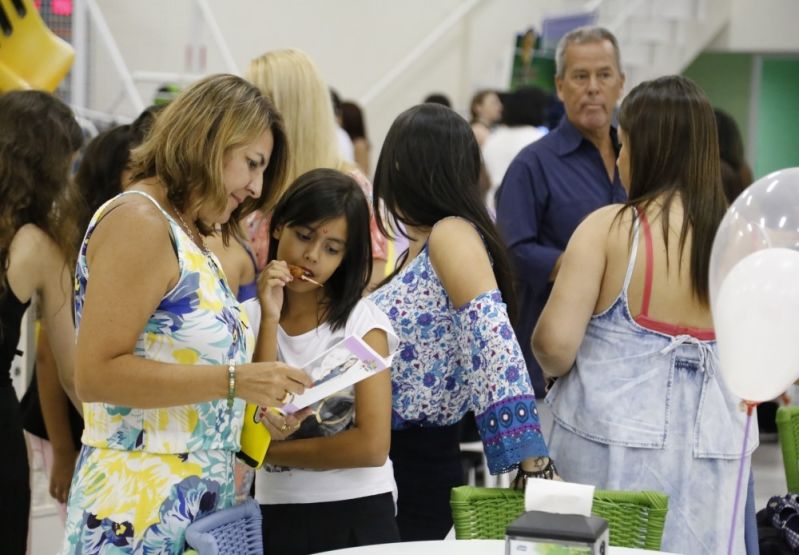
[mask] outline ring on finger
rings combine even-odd
[[[278,398],[278,402],[284,405],[290,403],[294,398],[294,397],[293,393],[292,393],[287,390],[285,390],[285,392],[284,396],[279,399]]]

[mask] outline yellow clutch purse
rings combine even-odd
[[[244,421],[241,436],[241,449],[236,456],[249,466],[256,468],[260,468],[264,461],[267,450],[271,441],[271,435],[267,428],[262,424],[259,415],[260,410],[259,406],[248,403],[245,408]]]

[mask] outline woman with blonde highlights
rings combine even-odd
[[[299,176],[313,169],[324,168],[336,169],[352,176],[360,185],[367,197],[371,198],[371,184],[365,176],[353,166],[343,160],[339,152],[335,132],[335,120],[328,87],[315,64],[305,53],[294,49],[269,51],[251,62],[247,78],[272,100],[283,115],[290,152],[288,164],[287,182],[291,183]],[[383,279],[387,252],[387,240],[381,233],[373,215],[370,226],[373,261],[373,284]],[[265,265],[268,247],[268,220],[262,215],[253,218],[249,223],[250,234],[256,253],[259,268]]]
[[[184,91],[159,115],[146,141],[132,153],[132,186],[99,208],[90,223],[80,250],[76,271],[75,314],[77,327],[76,386],[83,402],[86,428],[69,498],[64,553],[107,552],[183,553],[185,527],[195,520],[232,504],[234,456],[239,449],[244,401],[275,407],[310,383],[303,372],[277,362],[251,363],[255,342],[249,321],[227,284],[217,260],[205,247],[204,236],[220,225],[224,237],[236,232],[236,223],[250,213],[270,204],[281,187],[285,176],[286,142],[279,114],[269,100],[248,82],[229,74],[205,78]]]

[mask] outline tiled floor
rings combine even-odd
[[[781,451],[778,444],[774,441],[770,443],[762,443],[754,453],[752,461],[753,471],[755,479],[755,494],[757,510],[763,508],[771,496],[787,494],[787,489]]]
[[[32,511],[31,534],[29,538],[29,553],[33,555],[51,555],[59,551],[63,534],[62,518],[54,500],[50,496],[48,490],[49,481],[41,468],[41,460],[34,456],[31,462],[32,470]]]

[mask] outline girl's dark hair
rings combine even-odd
[[[717,108],[714,111],[718,132],[719,148],[721,161],[729,164],[738,175],[741,182],[741,190],[747,187],[752,183],[753,179],[752,171],[745,159],[743,140],[738,126],[734,118],[726,112]],[[738,196],[729,199],[730,203]]]
[[[622,104],[619,115],[619,126],[627,133],[630,149],[630,186],[628,208],[645,210],[655,202],[663,201],[660,210],[664,240],[668,249],[670,205],[678,195],[683,203],[684,216],[679,238],[680,260],[690,230],[692,236],[690,258],[691,287],[698,300],[706,305],[709,301],[708,277],[710,253],[716,230],[726,210],[726,202],[722,188],[717,130],[713,109],[703,91],[690,79],[680,76],[667,76],[639,84],[631,91]]]
[[[71,268],[74,264],[78,232],[75,219],[74,198],[66,193],[72,155],[80,148],[83,140],[82,132],[69,107],[51,94],[29,90],[0,93],[0,200],[0,298],[6,293],[6,276],[10,244],[18,230],[25,224],[34,224],[45,232],[58,246]]]
[[[731,165],[722,158],[720,164],[722,183],[724,193],[728,203],[732,204],[737,198],[746,188],[739,172],[734,169],[732,165]]]
[[[743,141],[738,127],[732,116],[723,110],[716,108],[714,114],[718,131],[720,158],[725,161],[737,171],[745,162]]]
[[[132,134],[130,125],[120,125],[101,133],[92,139],[85,148],[79,167],[74,179],[78,194],[84,200],[84,209],[79,226],[80,230],[85,230],[92,215],[104,202],[121,192],[122,188],[121,179],[122,173],[128,165]]]
[[[362,111],[358,105],[349,101],[341,102],[342,127],[353,141],[356,139],[361,138],[368,140],[364,123]]]
[[[370,212],[367,199],[354,179],[336,170],[328,169],[316,169],[303,174],[287,189],[275,208],[270,221],[270,240],[268,257],[270,261],[276,258],[279,241],[273,237],[277,227],[315,224],[343,216],[347,223],[347,238],[342,262],[324,286],[328,302],[319,316],[319,322],[328,322],[333,330],[344,327],[351,312],[360,299],[371,278],[372,259],[370,233]]]
[[[144,109],[134,121],[130,124],[131,142],[130,148],[136,148],[144,142],[153,126],[157,115],[165,108],[166,104],[160,104],[158,105],[152,105]]]
[[[452,104],[448,96],[442,93],[432,93],[425,97],[423,103],[429,103],[438,104],[446,107],[451,108]]]
[[[502,122],[509,127],[528,126],[538,127],[546,123],[546,116],[549,100],[546,92],[539,88],[530,86],[520,88],[502,97],[503,111]]]
[[[466,120],[453,111],[440,105],[426,103],[410,108],[397,117],[386,136],[377,164],[373,193],[374,212],[380,214],[382,205],[394,221],[413,227],[431,227],[444,218],[452,216],[460,217],[472,223],[480,233],[493,263],[493,271],[512,321],[516,314],[515,296],[513,290],[513,276],[505,248],[480,196],[478,185],[481,162],[480,151],[472,130]],[[377,221],[380,230],[387,236],[393,235],[379,217]]]

